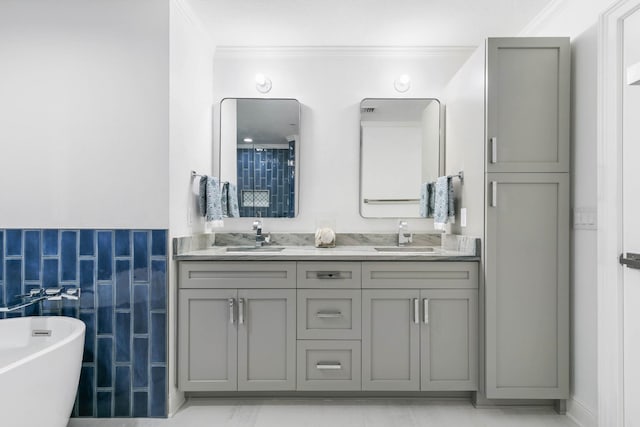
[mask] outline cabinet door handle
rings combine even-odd
[[[492,189],[491,194],[492,192],[491,201],[491,207],[497,207],[497,200],[498,182],[496,181],[492,181],[491,183]]]
[[[342,313],[339,311],[320,311],[316,313],[316,317],[319,318],[338,318],[342,317]]]
[[[341,275],[340,272],[335,271],[329,272],[317,272],[315,276],[319,279],[340,279]]]
[[[414,311],[414,322],[415,324],[419,324],[420,320],[419,317],[419,300],[420,299],[417,298],[413,299]]]
[[[316,369],[321,370],[338,370],[342,369],[342,366],[340,362],[318,362],[316,365]]]
[[[425,298],[424,300],[423,298],[423,308],[424,324],[428,324],[429,322],[429,299]]]
[[[232,325],[234,323],[235,319],[235,312],[234,314],[235,308],[235,301],[233,298],[229,298],[228,300],[229,310],[229,321]]]
[[[244,305],[244,300],[243,298],[239,298],[238,300],[239,304],[239,315],[238,313],[239,320],[239,324],[244,324],[245,322],[244,309],[245,303]]]
[[[490,137],[491,149],[491,163],[497,163],[498,159],[497,158],[497,139],[496,137],[492,137],[491,139]]]

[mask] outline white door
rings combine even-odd
[[[623,202],[623,251],[627,259],[633,258],[633,254],[640,254],[640,81],[635,85],[629,85],[625,75],[622,92],[623,102],[622,119],[623,117],[622,136]],[[623,346],[624,350],[623,386],[624,398],[624,427],[640,427],[640,258],[635,265],[627,265],[623,272],[624,318]],[[640,11],[636,10],[633,14],[624,19],[623,66],[624,71],[635,64],[640,64]]]

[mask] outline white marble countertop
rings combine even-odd
[[[250,246],[213,246],[207,249],[195,250],[183,253],[173,257],[179,261],[220,260],[229,261],[249,261],[253,260],[266,261],[284,260],[319,261],[479,261],[480,257],[474,254],[445,249],[438,247],[405,247],[399,248],[395,246],[337,246],[333,248],[317,248],[313,246],[277,246],[266,246],[258,250],[252,250]],[[284,249],[280,251],[271,251],[276,247]],[[384,248],[389,250],[380,251],[375,248]]]

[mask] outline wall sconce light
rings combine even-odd
[[[411,81],[410,76],[406,74],[402,74],[402,75],[395,79],[394,82],[394,87],[397,92],[403,93],[409,90]]]
[[[272,86],[272,81],[267,77],[263,74],[260,73],[255,76],[256,86],[257,91],[261,93],[267,93],[271,90]]]

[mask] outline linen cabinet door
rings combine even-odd
[[[569,131],[570,47],[568,38],[537,38],[490,38],[487,42],[486,80],[487,84],[486,108],[487,156],[487,172],[569,172]]]
[[[419,331],[420,327],[419,318],[419,290],[397,290],[362,290],[362,390],[419,390],[420,383],[419,348]]]
[[[569,183],[568,174],[512,173],[510,174],[487,174],[487,192],[489,200],[486,209],[485,269],[486,329],[486,394],[488,398],[565,399],[569,397]]]
[[[178,333],[179,371],[178,375],[179,387],[180,391],[228,391],[237,389],[237,334],[235,314],[235,306],[236,290],[181,289],[179,293],[179,329]]]
[[[421,391],[435,390],[472,391],[477,390],[478,377],[477,368],[477,340],[478,332],[477,309],[477,290],[421,290],[421,299],[422,312],[421,321]]]
[[[254,290],[238,290],[238,390],[295,390],[296,348],[296,289]]]

